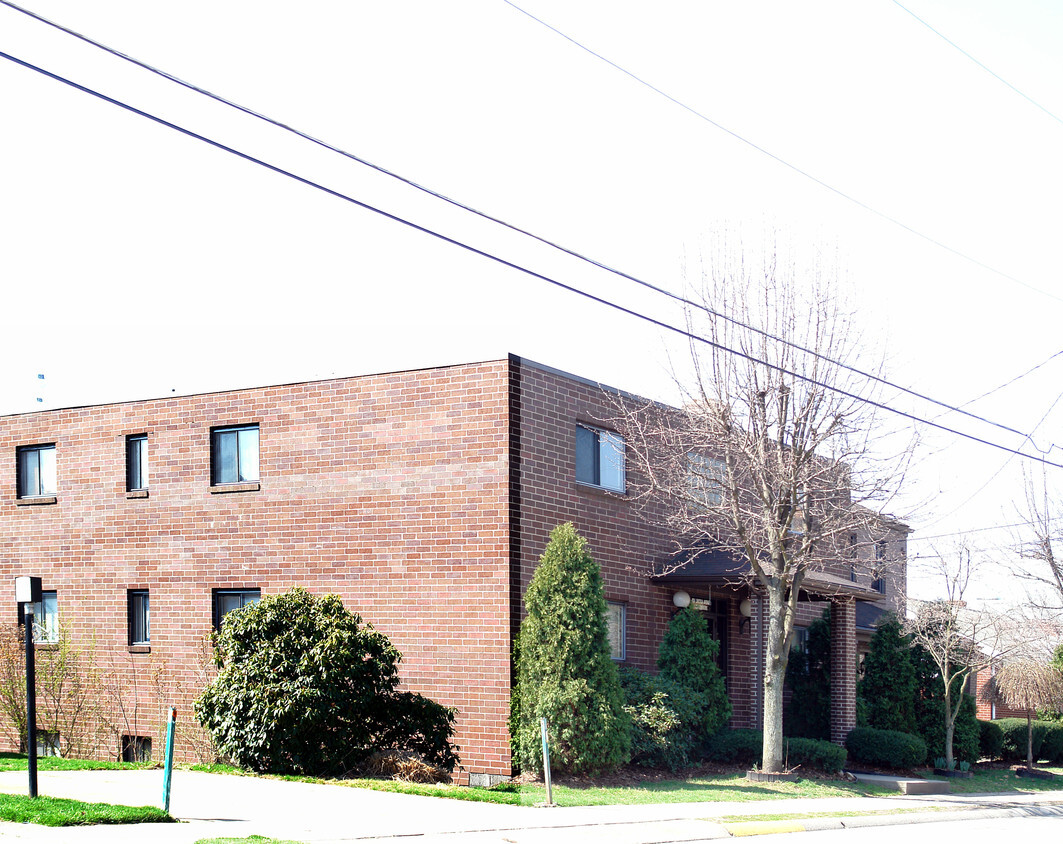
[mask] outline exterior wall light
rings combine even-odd
[[[688,607],[691,602],[691,597],[686,591],[677,591],[673,593],[672,600],[674,606],[680,609]]]
[[[741,633],[744,624],[748,629],[751,619],[752,605],[749,598],[744,598],[739,605],[739,610],[741,617],[739,620],[739,633]]]

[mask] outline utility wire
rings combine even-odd
[[[11,62],[215,148],[376,214],[461,249],[586,299],[688,339],[739,357],[855,401],[987,446],[1049,466],[1063,469],[1063,464],[1025,453],[889,406],[725,346],[710,339],[614,302],[528,268],[377,207],[215,140],[4,52],[0,50],[0,57]]]
[[[931,25],[897,0],[893,0],[894,4],[959,52],[984,71],[1054,120],[1063,124],[1063,119],[995,72]]]
[[[720,123],[656,86],[614,61],[595,51],[564,32],[520,7],[510,0],[502,0],[508,5],[587,53],[603,62],[691,114],[792,171],[804,177],[841,198],[919,238],[943,250],[993,274],[1054,300],[1063,302],[1063,298],[1037,287],[977,259],[908,225],[900,220],[874,208],[856,197],[841,190],[784,159]]]
[[[617,276],[623,278],[679,303],[810,355],[894,390],[1018,436],[1024,436],[1024,432],[991,420],[898,384],[873,373],[852,366],[743,322],[702,302],[697,302],[608,265],[565,246],[474,208],[361,157],[283,122],[230,100],[207,89],[189,82],[20,6],[9,0],[0,0],[1,4],[54,28],[158,76],[347,158],[458,208]]]

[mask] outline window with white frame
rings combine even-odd
[[[688,488],[692,497],[698,502],[707,507],[720,506],[723,502],[723,493],[726,476],[726,464],[723,460],[696,452],[688,452],[687,457],[687,476]]]
[[[126,465],[127,491],[136,491],[148,489],[148,439],[146,434],[137,434],[126,437]]]
[[[211,430],[211,484],[218,485],[259,481],[259,425],[250,425],[216,428]]]
[[[143,646],[150,645],[150,595],[148,590],[138,590],[128,590],[128,628],[129,646]]]
[[[625,444],[622,436],[611,431],[580,424],[576,428],[576,477],[577,481],[617,492],[625,492]]]
[[[887,550],[887,544],[886,540],[881,540],[876,543],[876,563],[875,576],[871,584],[871,589],[881,594],[885,594],[885,581],[883,577],[883,570],[886,564]]]
[[[29,498],[55,495],[57,490],[56,449],[54,443],[22,447],[17,449],[17,490],[19,498]]]
[[[44,644],[53,644],[59,641],[59,625],[57,605],[57,591],[43,591],[42,596],[42,601],[33,603],[34,623],[33,637],[35,643]]]
[[[606,619],[611,658],[616,661],[622,661],[626,659],[626,608],[624,604],[615,602],[607,602],[607,608]]]

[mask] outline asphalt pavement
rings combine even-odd
[[[967,819],[1030,816],[1063,818],[1063,791],[1021,795],[922,795],[618,806],[546,808],[502,805],[388,793],[340,786],[181,771],[174,771],[170,812],[183,823],[50,828],[29,824],[0,823],[0,840],[79,844],[102,842],[192,844],[201,838],[261,836],[315,844],[371,841],[375,844],[557,844],[571,840],[583,844],[649,844],[720,839],[738,835],[888,824],[910,824],[952,817]],[[159,805],[162,791],[162,771],[78,771],[40,773],[39,792],[46,795],[129,805]],[[26,772],[0,772],[0,792],[26,793]],[[758,819],[760,815],[816,813],[817,818],[777,821]]]

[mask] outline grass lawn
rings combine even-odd
[[[175,822],[170,815],[155,807],[133,807],[99,803],[86,803],[74,800],[40,796],[34,799],[24,795],[0,794],[0,820],[12,822],[40,824],[50,826],[68,826],[106,824],[161,823]]]
[[[301,842],[268,838],[256,835],[253,835],[245,838],[233,838],[229,837],[219,838],[208,838],[196,840],[195,844],[301,844]]]
[[[1038,766],[1040,770],[1044,770],[1060,775],[1056,780],[1044,780],[1018,776],[1014,771],[1007,769],[975,769],[971,778],[949,778],[952,793],[1028,793],[1063,790],[1063,768],[1056,766]],[[927,779],[943,779],[928,774]]]
[[[52,756],[37,757],[38,771],[100,770],[147,769],[159,767],[157,763],[132,763],[112,761],[69,759]],[[27,758],[25,754],[5,753],[0,753],[0,771],[27,770]]]

